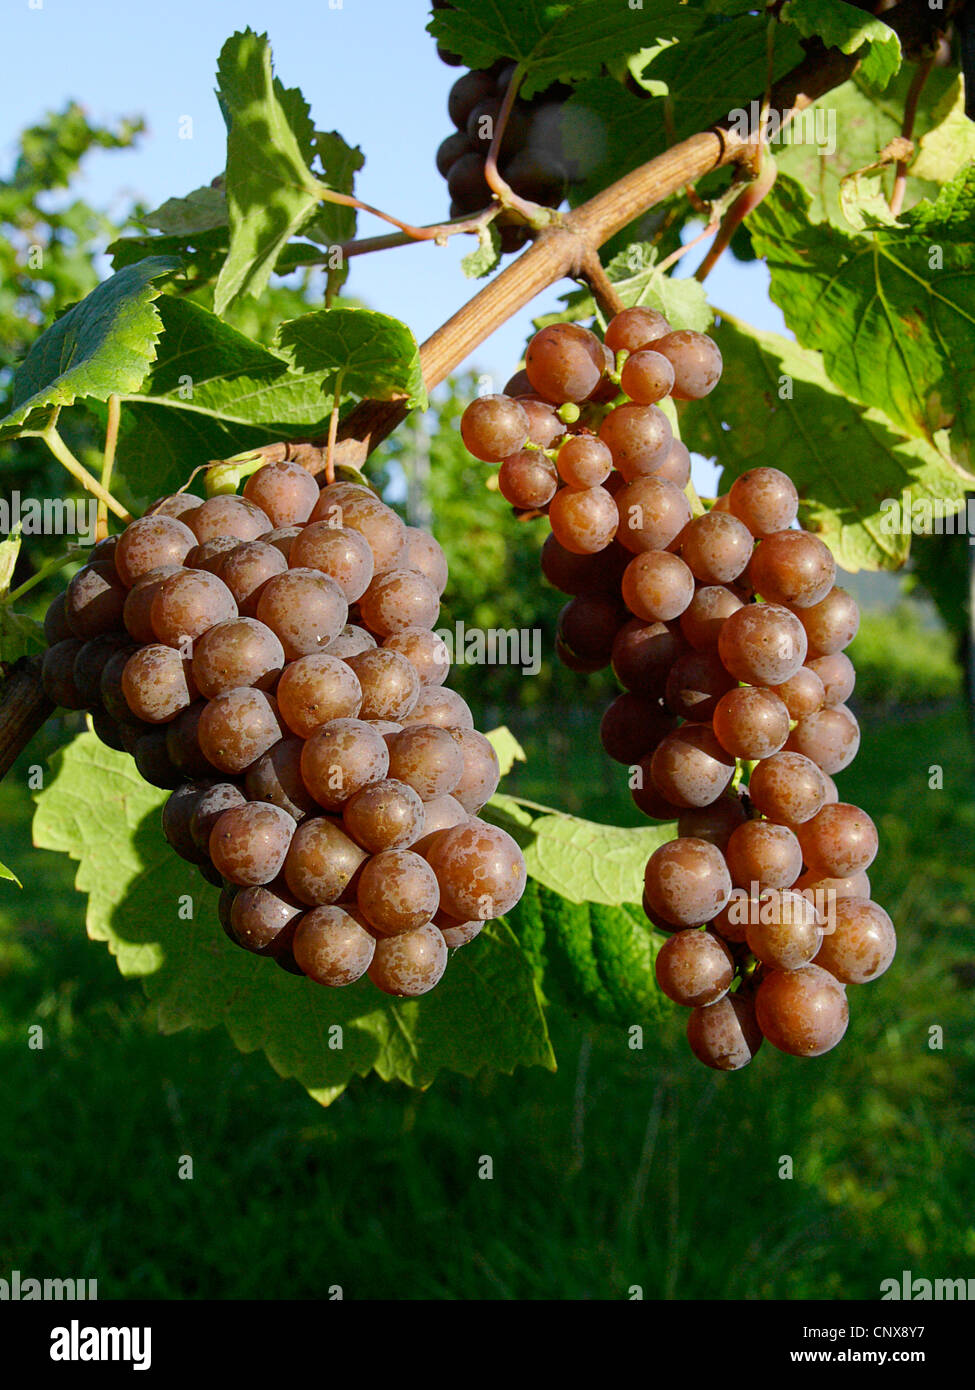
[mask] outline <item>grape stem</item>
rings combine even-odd
[[[41,439],[66,470],[81,486],[121,520],[127,523],[132,520],[132,516],[115,498],[77,459],[56,428],[56,424],[52,423],[44,431],[24,431],[21,437],[35,437]]]
[[[636,217],[716,168],[745,162],[754,156],[755,131],[742,138],[728,124],[716,126],[688,138],[620,179],[565,216],[541,229],[530,246],[421,345],[421,364],[428,391],[444,380],[495,330],[540,293],[564,277],[579,276],[587,253],[596,251]],[[772,86],[768,105],[783,113],[783,125],[828,91],[848,80],[860,63],[857,54],[848,55],[811,40],[804,61]],[[341,422],[336,458],[360,469],[372,449],[396,427],[409,412],[402,402],[365,400]],[[908,46],[926,40],[939,18],[904,1],[885,13],[884,20]]]
[[[101,486],[109,493],[117,446],[121,413],[121,402],[118,394],[111,394],[107,404],[107,419],[101,478]],[[108,510],[106,500],[99,499],[97,511],[96,530],[96,540],[102,540],[108,536],[107,514]]]
[[[905,106],[901,133],[903,138],[908,141],[912,139],[918,104],[922,91],[934,64],[937,50],[933,47],[931,53],[921,62],[917,64],[905,101]],[[889,205],[891,213],[896,217],[902,209],[906,188],[907,169],[909,156],[904,155],[896,162],[894,183]]]
[[[552,211],[517,195],[500,174],[497,163],[503,138],[524,72],[523,66],[518,63],[507,87],[496,122],[486,161],[484,173],[489,187],[505,208],[519,213],[530,226],[537,227],[551,221],[553,217]]]

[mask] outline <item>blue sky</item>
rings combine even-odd
[[[217,56],[225,39],[247,25],[270,36],[277,74],[287,86],[301,87],[319,128],[336,130],[366,153],[366,163],[356,187],[360,197],[406,220],[425,223],[447,215],[447,190],[433,163],[437,146],[452,128],[446,114],[446,96],[459,71],[441,64],[426,28],[429,0],[178,0],[150,4],[133,0],[0,0],[0,37],[8,54],[0,103],[0,163],[8,170],[17,131],[75,98],[95,121],[110,123],[124,115],[143,115],[149,129],[133,151],[93,153],[78,191],[91,202],[121,213],[136,195],[153,205],[208,182],[224,164],[224,127],[213,92]],[[421,341],[477,290],[458,267],[471,241],[456,237],[444,248],[421,244],[355,259],[348,290],[372,306],[406,321]],[[781,316],[766,294],[767,275],[761,263],[744,266],[726,255],[707,281],[711,301],[763,328],[782,329]],[[503,382],[520,358],[533,316],[553,308],[564,285],[550,290],[483,344],[469,364]],[[361,214],[360,235],[380,234],[385,225]],[[697,247],[681,265],[680,274],[691,272],[699,256]],[[179,137],[191,117],[192,139]]]

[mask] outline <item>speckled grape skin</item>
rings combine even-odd
[[[467,944],[479,935],[485,924],[479,920],[461,921],[438,909],[433,920],[435,925],[440,930],[448,949],[455,950]]]
[[[294,568],[269,579],[261,590],[256,609],[256,616],[276,633],[281,641],[288,661],[326,649],[347,623],[348,607],[342,590],[335,581],[315,570]]]
[[[303,738],[309,737],[320,725],[339,718],[354,718],[360,714],[362,703],[362,689],[354,670],[344,661],[326,652],[301,658],[289,664],[280,679],[276,693],[281,717],[293,732]]]
[[[122,582],[130,588],[139,577],[150,571],[168,565],[181,565],[188,554],[197,544],[197,538],[190,527],[175,517],[159,514],[140,518],[130,524],[119,538],[115,553],[115,567]],[[194,504],[199,505],[199,499],[193,498]]]
[[[500,780],[500,767],[497,755],[489,740],[476,730],[450,729],[450,734],[461,751],[463,758],[463,773],[451,793],[470,815],[476,814],[494,794]]]
[[[727,903],[733,887],[723,853],[713,844],[697,837],[675,839],[662,846],[651,855],[645,869],[645,889],[655,914],[665,921],[681,927],[695,926],[711,920]]]
[[[192,668],[195,682],[201,694],[209,699],[241,686],[250,686],[266,691],[273,689],[284,668],[285,658],[280,641],[265,625],[253,618],[239,617],[215,625],[197,639],[194,645]]]
[[[791,971],[809,963],[818,952],[822,938],[822,923],[814,904],[798,892],[786,890],[769,895],[758,902],[753,902],[746,929],[746,942],[756,958],[774,970]]]
[[[667,416],[654,404],[628,404],[620,405],[606,415],[599,428],[599,439],[609,447],[614,464],[628,482],[639,476],[652,474],[668,455],[673,442],[673,431]]]
[[[402,563],[406,548],[406,527],[394,511],[372,494],[359,495],[347,493],[333,494],[329,488],[324,488],[311,518],[313,522],[321,520],[338,527],[349,528],[362,534],[372,551],[376,573],[391,569]]]
[[[784,530],[792,525],[798,510],[798,492],[787,475],[774,468],[761,467],[750,470],[735,480],[727,496],[727,509],[745,523],[753,536],[762,537]]]
[[[729,584],[744,572],[753,554],[754,540],[744,523],[730,514],[712,511],[691,521],[681,534],[680,551],[681,556],[699,582],[708,586]]]
[[[824,806],[827,792],[826,780],[820,768],[808,758],[789,750],[784,750],[759,762],[751,774],[748,793],[756,808],[771,821],[791,825],[800,824],[812,818]]]
[[[151,605],[163,581],[173,575],[181,572],[183,566],[169,565],[148,572],[137,579],[127,595],[123,607],[123,624],[130,635],[135,641],[146,644],[156,641],[151,621]]]
[[[386,719],[400,722],[416,707],[421,691],[419,676],[409,660],[399,652],[382,648],[374,648],[347,658],[348,665],[358,678],[362,691],[361,717],[365,719]]]
[[[245,887],[235,895],[230,911],[231,936],[243,948],[256,953],[271,953],[280,936],[301,913],[301,907],[288,895],[283,897],[278,883],[266,886],[260,885]]]
[[[809,608],[825,599],[833,585],[836,573],[835,561],[828,547],[816,536],[798,530],[784,530],[764,538],[756,550],[748,568],[749,583],[769,602],[797,608]]]
[[[888,969],[896,953],[896,934],[889,915],[878,904],[861,897],[842,898],[834,904],[831,925],[833,930],[826,934],[814,963],[827,971],[844,984],[861,984],[876,979]]]
[[[727,617],[742,607],[742,600],[724,585],[706,585],[696,590],[688,606],[680,615],[680,629],[683,636],[695,650],[716,649],[721,629]]]
[[[442,686],[450,670],[450,652],[443,639],[427,629],[416,627],[409,627],[385,637],[382,643],[383,649],[395,651],[407,658],[415,668],[421,685]]]
[[[438,882],[433,870],[421,856],[407,849],[393,849],[376,854],[366,862],[359,877],[357,889],[358,906],[372,927],[386,935],[394,935],[413,930],[431,920],[439,905],[440,897]]]
[[[243,492],[244,497],[262,510],[268,518],[272,527],[277,528],[306,522],[319,498],[318,486],[311,474],[298,464],[286,460],[265,465],[247,479]]]
[[[433,586],[439,597],[444,591],[448,581],[448,566],[443,550],[435,538],[421,528],[408,526],[406,530],[406,546],[407,560],[410,567],[423,573]]]
[[[452,793],[464,774],[463,750],[455,741],[448,730],[431,725],[410,727],[388,737],[386,741],[389,751],[389,774],[414,788],[424,802],[439,795]]]
[[[611,494],[604,487],[583,488],[564,487],[557,491],[550,504],[548,514],[553,533],[564,548],[574,554],[595,554],[607,548],[616,534],[618,519],[616,504]]]
[[[425,687],[420,690],[418,698],[408,714],[399,718],[405,728],[415,725],[435,725],[442,728],[473,728],[474,724],[472,713],[463,698],[452,690],[440,687]]]
[[[321,816],[303,821],[295,830],[284,866],[284,876],[290,892],[301,902],[311,907],[335,903],[345,894],[352,891],[356,875],[367,858],[366,852],[348,836],[334,817]]]
[[[650,551],[635,555],[624,572],[622,583],[623,600],[634,615],[645,621],[670,621],[677,618],[686,610],[694,596],[695,590],[694,578],[686,564],[677,556],[665,551]]]
[[[713,1069],[723,1071],[738,1070],[750,1062],[761,1045],[763,1038],[756,1021],[753,1000],[739,993],[728,995],[713,1004],[695,1008],[688,1019],[687,1034],[689,1046],[697,1059]]]
[[[346,661],[353,657],[366,651],[375,649],[378,645],[374,636],[361,627],[354,624],[347,624],[326,649],[327,654],[338,657]]]
[[[713,713],[713,728],[720,743],[731,755],[751,761],[767,757],[782,749],[788,739],[790,722],[787,707],[773,692],[762,688],[745,686],[732,689],[721,697]]]
[[[377,941],[375,953],[368,972],[370,980],[383,992],[400,997],[417,997],[428,992],[438,983],[446,968],[448,952],[442,933],[431,923],[427,923],[414,930]]]
[[[465,919],[489,920],[502,915],[518,902],[524,891],[526,880],[525,862],[518,845],[506,832],[477,820],[440,832],[426,850],[427,858],[438,879],[442,908],[452,916]]]
[[[201,543],[216,537],[233,536],[242,541],[257,540],[271,532],[272,523],[261,509],[242,497],[227,495],[219,495],[208,499],[194,510],[183,514],[183,520]]]
[[[332,526],[326,520],[308,524],[293,543],[289,555],[289,564],[293,567],[302,567],[316,570],[331,577],[342,589],[348,604],[357,601],[365,594],[374,577],[375,565],[373,554],[365,537],[359,531],[349,528]]]
[[[655,960],[655,977],[662,992],[673,1001],[685,1007],[697,1007],[714,1003],[726,994],[734,977],[734,963],[727,946],[714,934],[695,930],[683,930],[671,935],[661,948]]]
[[[423,803],[424,818],[420,836],[412,846],[418,853],[426,854],[434,835],[442,830],[465,824],[470,820],[469,815],[455,798],[449,794],[444,794]]]
[[[264,586],[271,578],[286,571],[288,567],[287,561],[280,549],[264,540],[245,542],[238,542],[224,554],[215,571],[232,593],[242,615],[253,617],[256,612],[257,603]]]
[[[230,591],[218,577],[207,571],[183,569],[163,581],[153,598],[150,610],[150,619],[157,641],[173,647],[186,647],[214,625],[238,616],[238,609]]]
[[[388,571],[374,578],[360,599],[359,610],[366,627],[381,638],[412,627],[431,628],[436,621],[440,610],[440,600],[435,588],[425,576],[414,570],[400,568]]]
[[[744,605],[726,619],[719,636],[718,651],[728,671],[739,680],[762,686],[774,686],[782,684],[798,671],[806,657],[807,643],[805,631],[797,617],[786,608],[772,603]]]
[[[424,805],[416,791],[406,784],[394,778],[388,778],[361,789],[343,807],[343,824],[348,834],[369,853],[377,854],[384,850],[408,848],[422,835],[424,828]]]
[[[189,833],[194,845],[202,857],[208,857],[210,834],[219,817],[229,808],[245,804],[246,798],[237,786],[228,782],[210,782],[202,790],[189,814]]]
[[[822,710],[799,720],[790,734],[786,749],[808,756],[827,774],[832,775],[844,769],[853,761],[859,748],[860,733],[857,721],[844,704]]]
[[[295,828],[295,822],[287,813],[268,803],[249,802],[224,811],[211,830],[209,842],[210,857],[216,869],[225,878],[244,887],[270,883],[281,872]]]
[[[684,493],[672,483],[657,477],[639,477],[616,492],[614,499],[618,513],[617,538],[626,549],[634,553],[645,551],[667,549],[691,519],[690,505]]]
[[[683,652],[674,663],[668,675],[664,694],[666,703],[671,712],[695,724],[709,723],[712,719],[720,700],[734,685],[734,678],[728,674],[715,649]]]
[[[319,906],[304,914],[296,929],[292,944],[295,959],[304,974],[316,983],[330,987],[343,987],[355,982],[365,974],[372,962],[376,946],[375,939],[355,917],[339,906]]]
[[[878,835],[872,819],[859,808],[848,803],[826,804],[818,813],[799,828],[798,835],[804,859],[808,868],[824,876],[843,877],[866,870],[876,857],[879,845]]]
[[[226,773],[241,773],[282,738],[282,727],[275,705],[266,693],[246,687],[241,687],[226,692],[211,700],[201,715],[199,726],[199,742],[204,755],[217,768]]]
[[[65,594],[65,619],[73,636],[86,640],[117,630],[122,624],[122,617],[127,591],[110,560],[86,565],[71,578]]]
[[[845,703],[855,688],[856,674],[852,663],[845,653],[836,653],[810,659],[807,664],[809,669],[820,681],[823,688],[821,707],[834,708]],[[815,710],[804,710],[803,714],[815,713]]]
[[[654,752],[650,764],[652,781],[658,792],[673,805],[682,808],[709,805],[721,795],[731,782],[735,769],[734,759],[722,748],[709,724],[688,723],[664,737]]]
[[[849,1021],[849,1012],[844,988],[831,974],[815,965],[807,965],[788,972],[772,971],[761,981],[756,998],[756,1016],[763,1033],[772,1045],[791,1055],[811,1057],[821,1055],[832,1048],[842,1039]]]
[[[723,851],[733,831],[746,821],[746,812],[740,795],[729,791],[712,803],[705,807],[686,808],[679,813],[678,822],[678,837],[703,839],[713,844]]]
[[[169,722],[191,704],[196,694],[190,663],[173,647],[157,643],[141,647],[127,659],[122,674],[122,692],[131,714],[147,723],[156,724]]]
[[[808,662],[785,682],[773,688],[773,692],[780,698],[785,705],[791,719],[797,719],[815,712],[825,704],[825,690],[824,683],[817,671]]]
[[[325,809],[338,812],[354,794],[366,786],[385,779],[389,771],[389,753],[384,739],[363,720],[344,718],[330,721],[319,727],[306,741],[301,757],[302,777],[308,790]]]
[[[301,738],[284,738],[275,743],[246,769],[245,786],[249,800],[267,801],[285,811],[297,821],[310,811],[317,810],[317,804],[307,790],[301,777],[300,764],[303,742]]]
[[[859,627],[860,615],[857,603],[847,591],[840,587],[833,587],[821,601],[814,605],[805,607],[799,615],[807,634],[810,650],[824,656],[839,653],[854,639]]]

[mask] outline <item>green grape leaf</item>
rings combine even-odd
[[[23,886],[15,874],[0,861],[0,880],[11,881],[15,883],[19,888]]]
[[[730,21],[686,9],[707,27],[686,35],[682,42],[639,49],[629,63],[630,76],[646,95],[638,96],[610,77],[598,76],[579,84],[563,109],[562,124],[566,144],[581,173],[570,194],[574,204],[583,202],[625,174],[684,139],[727,117],[745,129],[758,113],[739,103],[764,89],[767,79],[767,23],[763,16],[742,15]],[[798,64],[803,56],[796,30],[784,29],[777,34],[772,73],[777,78]]]
[[[500,235],[493,223],[479,228],[477,249],[464,256],[461,262],[463,273],[469,278],[482,278],[495,269],[501,259],[501,242]]]
[[[297,89],[286,89],[273,75],[271,50],[266,36],[248,30],[233,35],[222,48],[218,65],[218,94],[228,127],[225,185],[230,229],[230,250],[215,287],[214,306],[218,315],[243,294],[257,295],[265,288],[282,248],[314,213],[323,187],[308,168],[314,149],[314,130],[305,100]]]
[[[799,490],[801,524],[823,537],[844,570],[891,569],[901,566],[908,555],[910,536],[891,529],[892,511],[881,506],[888,499],[937,499],[954,510],[964,499],[964,482],[936,449],[924,441],[905,439],[878,409],[868,409],[847,398],[827,376],[821,356],[779,335],[753,329],[719,312],[719,325],[711,331],[723,354],[724,370],[719,384],[709,396],[682,408],[681,435],[690,449],[718,460],[722,465],[721,489],[726,490],[735,477],[753,467],[771,464],[789,474]]]
[[[334,390],[340,378],[342,391],[366,398],[379,399],[405,398],[410,406],[426,406],[426,396],[416,341],[408,327],[394,318],[374,311],[342,305],[309,313],[281,325],[278,334],[278,349],[297,371],[321,376],[328,388]]]
[[[338,132],[315,132],[314,146],[321,168],[321,178],[331,190],[345,194],[353,194],[355,176],[366,160],[359,147],[350,147]],[[335,203],[323,203],[312,219],[302,229],[302,235],[322,245],[329,247],[340,246],[354,237],[358,210]]]
[[[28,429],[43,428],[56,408],[71,404],[81,396],[106,401],[111,394],[138,390],[154,359],[160,326],[159,314],[153,302],[161,290],[151,282],[179,265],[173,257],[153,256],[114,274],[61,316],[34,343],[14,376],[10,412],[0,423],[0,438],[13,437]]]
[[[327,1105],[354,1076],[376,1071],[381,1078],[424,1088],[444,1069],[474,1075],[486,1068],[508,1072],[521,1065],[555,1066],[532,968],[504,920],[489,924],[475,941],[452,956],[439,987],[419,1000],[402,1001],[383,995],[366,980],[344,989],[326,990],[232,946],[216,919],[217,894],[190,866],[176,859],[162,837],[158,813],[167,795],[142,782],[128,757],[102,746],[92,734],[84,734],[52,759],[52,775],[36,798],[35,844],[66,853],[79,862],[75,886],[88,896],[86,923],[89,937],[106,943],[124,976],[141,976],[163,1032],[224,1026],[242,1052],[262,1050],[279,1075],[296,1079],[317,1100]]]
[[[676,279],[657,268],[658,253],[656,248],[648,244],[635,242],[616,256],[605,267],[607,276],[617,291],[625,307],[639,306],[652,308],[664,314],[674,329],[690,329],[707,333],[713,319],[713,313],[708,303],[704,287],[694,278]],[[608,321],[588,289],[572,291],[561,297],[567,310],[544,316],[535,321],[537,328],[553,322],[596,318],[603,329]]]
[[[571,1009],[582,1007],[599,1021],[625,1026],[658,1020],[673,1009],[656,986],[653,964],[664,938],[654,933],[641,909],[626,905],[612,907],[593,903],[573,904],[531,878],[519,904],[505,918],[535,969],[540,986],[548,999],[558,999]]]
[[[462,56],[469,67],[488,68],[499,57],[521,62],[527,72],[520,92],[529,98],[554,83],[596,75],[604,65],[617,63],[622,54],[634,52],[662,38],[670,40],[691,36],[709,23],[706,15],[671,0],[642,0],[639,5],[609,6],[602,0],[578,0],[574,3],[552,3],[548,0],[459,0],[448,9],[436,12],[428,28],[445,48]]]
[[[175,258],[177,274],[186,280],[203,283],[213,280],[217,276],[226,257],[229,243],[229,230],[224,226],[196,233],[164,235],[149,233],[143,235],[121,237],[109,244],[107,251],[112,259],[113,268],[117,271],[138,263],[149,256],[162,255]]]
[[[901,66],[901,47],[899,37],[890,27],[860,8],[841,0],[787,0],[780,13],[781,20],[796,26],[804,38],[819,38],[827,47],[838,48],[848,56],[866,48],[861,61],[861,69],[865,78],[879,89],[884,89]]]
[[[501,726],[485,734],[499,759],[501,777],[507,775],[516,761],[526,761],[526,755],[520,743],[506,726]]]
[[[901,214],[901,227],[878,226],[858,235],[808,218],[808,196],[793,180],[780,178],[768,197],[750,214],[749,225],[756,253],[767,258],[771,277],[770,293],[801,345],[822,351],[827,373],[840,389],[859,401],[882,410],[900,431],[935,442],[937,431],[948,429],[951,458],[961,467],[972,471],[971,441],[975,430],[975,358],[970,351],[975,314],[975,245],[970,236],[975,207],[975,166],[968,166],[954,181],[944,187],[935,203],[923,202]]]
[[[42,624],[29,616],[14,611],[0,600],[0,665],[11,665],[25,656],[38,655],[46,649],[47,644]]]
[[[799,114],[772,144],[780,174],[802,183],[810,197],[809,215],[814,222],[826,219],[847,231],[849,224],[840,206],[840,192],[850,175],[874,166],[890,143],[901,135],[904,107],[914,70],[905,66],[881,95],[867,86],[859,73]],[[929,74],[917,104],[914,131],[917,152],[908,166],[904,205],[909,208],[923,198],[936,198],[942,183],[950,181],[975,155],[975,123],[965,118],[963,83],[955,70],[935,67]],[[893,187],[894,167],[890,164],[880,177],[888,200]]]
[[[642,902],[644,868],[651,853],[676,835],[674,823],[635,828],[623,828],[604,825],[526,803],[501,793],[494,796],[481,813],[484,817],[503,825],[522,845],[529,875],[571,902],[611,905]]]
[[[157,360],[139,393],[123,395],[122,428],[114,475],[120,494],[132,505],[140,505],[183,484],[194,467],[281,439],[314,437],[326,432],[332,401],[321,375],[295,373],[282,358],[229,326],[204,307],[174,296],[162,296],[157,305],[164,329]]]
[[[180,236],[189,236],[214,229],[228,226],[228,215],[227,202],[223,189],[208,185],[197,189],[182,197],[172,197],[159,207],[142,218],[144,225],[165,234]]]

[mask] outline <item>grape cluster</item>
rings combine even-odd
[[[380,990],[397,996],[421,996],[442,978],[450,949],[463,946],[519,900],[525,885],[525,861],[512,837],[477,817],[499,782],[498,760],[463,699],[443,685],[451,663],[446,645],[433,631],[448,573],[443,553],[433,537],[407,525],[367,487],[342,481],[320,488],[313,474],[294,462],[268,463],[249,476],[242,495],[202,498],[183,492],[161,499],[119,536],[102,541],[47,612],[42,684],[55,705],[90,711],[95,732],[109,747],[129,752],[146,781],[171,791],[161,819],[169,845],[222,890],[220,912],[225,932],[236,944],[323,985],[348,985],[366,974]]]
[[[437,168],[448,184],[451,218],[475,213],[489,206],[493,196],[485,175],[485,166],[502,103],[517,64],[502,59],[489,69],[466,71],[453,85],[448,96],[448,114],[456,129],[440,144],[436,156]],[[560,109],[570,90],[557,84],[527,101],[516,97],[509,114],[498,156],[498,171],[516,195],[528,201],[557,208],[566,194],[568,168],[560,132]],[[516,251],[528,237],[525,227],[511,223],[500,227],[502,251]]]
[[[665,995],[691,1010],[687,1033],[694,1055],[713,1068],[732,1071],[748,1063],[763,1039],[794,1056],[817,1056],[839,1043],[849,1022],[845,987],[881,976],[894,957],[895,933],[888,914],[871,899],[867,872],[878,849],[877,831],[865,811],[840,801],[833,777],[849,765],[859,748],[859,725],[847,705],[856,674],[845,652],[860,622],[856,601],[836,583],[834,556],[818,537],[797,528],[798,494],[789,477],[772,467],[747,471],[703,515],[693,516],[686,492],[691,460],[658,402],[704,398],[718,383],[722,366],[719,349],[707,335],[672,329],[658,312],[631,307],[611,320],[604,341],[572,323],[543,328],[528,346],[525,366],[500,394],[474,399],[461,420],[463,439],[476,458],[499,464],[498,488],[523,514],[547,514],[551,528],[542,551],[542,572],[569,600],[559,617],[555,649],[565,665],[586,673],[610,666],[622,689],[603,714],[600,739],[608,755],[628,767],[633,802],[652,820],[677,823],[678,837],[654,852],[646,866],[644,908],[652,925],[668,937],[656,957],[656,978]]]

